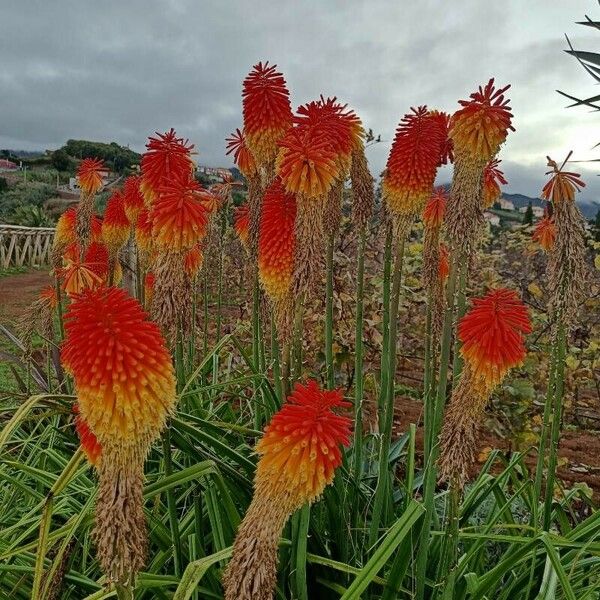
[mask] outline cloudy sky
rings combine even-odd
[[[544,179],[546,153],[559,160],[570,149],[579,160],[594,156],[593,145],[600,140],[597,118],[584,108],[566,109],[567,100],[555,92],[557,88],[576,94],[598,94],[591,79],[564,50],[566,32],[577,49],[597,50],[600,44],[599,32],[574,24],[587,14],[600,20],[600,9],[594,0],[505,0],[498,2],[467,0],[450,4],[442,0],[283,0],[276,2],[265,0],[105,0],[95,3],[72,0],[5,0],[0,21],[0,147],[19,149],[57,148],[70,138],[116,141],[141,151],[148,134],[173,127],[196,144],[201,164],[230,166],[231,162],[224,154],[224,137],[241,123],[241,82],[253,64],[262,59],[277,63],[288,81],[293,107],[322,95],[335,95],[355,109],[367,127],[382,135],[384,142],[368,150],[373,172],[382,170],[397,121],[413,105],[423,104],[449,111],[492,76],[501,86],[510,83],[515,130],[500,153],[509,181],[508,191],[537,195]],[[577,165],[589,183],[581,198],[592,201],[600,197],[600,181],[591,166]]]

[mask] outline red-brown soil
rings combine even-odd
[[[600,501],[600,436],[597,432],[580,430],[562,430],[559,446],[559,465],[558,474],[565,487],[569,488],[578,483],[585,483],[591,487],[596,501]],[[422,403],[406,397],[400,397],[396,399],[395,432],[399,435],[407,430],[411,423],[417,423],[417,434],[416,441],[417,451],[421,453],[423,446]],[[479,463],[472,468],[472,477],[476,476],[481,465],[487,457],[487,450],[498,449],[508,452],[512,449],[509,440],[496,435],[488,430],[482,429],[479,439]],[[526,458],[526,463],[531,473],[535,473],[536,455],[532,450]]]
[[[14,321],[37,296],[42,288],[54,283],[47,270],[33,270],[29,272],[0,278],[0,322],[9,322]]]

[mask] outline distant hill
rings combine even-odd
[[[504,193],[501,195],[506,199],[512,201],[516,209],[528,206],[529,202],[531,202],[533,206],[538,206],[543,207],[546,202],[538,198],[531,197],[517,193],[514,194]],[[595,217],[597,212],[600,208],[600,203],[584,202],[576,202],[583,215],[587,219],[591,219]]]
[[[537,206],[544,207],[545,202],[539,198],[531,197],[517,193],[509,194],[511,193],[503,193],[502,197],[513,202],[515,209],[528,206],[529,202],[531,202],[533,206]],[[597,212],[600,208],[600,203],[586,202],[577,202],[578,205],[584,217],[589,220],[595,217]],[[450,184],[448,183],[441,186],[448,190],[450,189]]]
[[[15,159],[23,158],[26,159],[37,158],[44,155],[45,151],[41,150],[31,151],[22,150],[6,149],[2,149],[0,152],[0,158]]]

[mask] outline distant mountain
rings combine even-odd
[[[528,206],[529,202],[531,202],[533,206],[538,206],[543,207],[546,202],[538,198],[530,197],[522,194],[516,193],[515,194],[503,193],[502,197],[513,202],[516,209]],[[585,219],[593,219],[600,208],[600,203],[588,202],[576,202]]]
[[[36,158],[44,155],[46,151],[40,150],[32,151],[20,150],[6,149],[2,149],[0,152],[0,158],[26,158],[24,159],[32,158]]]
[[[517,193],[512,194],[508,193],[503,193],[502,196],[504,199],[512,201],[517,210],[522,207],[527,207],[530,201],[533,206],[538,206],[543,207],[546,202],[538,198],[531,197]],[[600,210],[600,203],[596,202],[577,202],[578,205],[584,217],[589,220],[595,217],[598,210]],[[450,190],[450,184],[448,183],[441,186],[448,190]]]

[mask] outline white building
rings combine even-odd
[[[487,222],[492,226],[499,227],[500,225],[500,218],[499,216],[487,211],[485,212],[484,213],[484,217]]]
[[[513,202],[504,198],[501,197],[499,200],[499,205],[502,210],[511,211],[515,210],[515,207]]]
[[[539,206],[532,206],[532,212],[534,217],[537,218],[542,218],[544,215],[544,208]],[[528,207],[526,205],[525,207],[521,207],[519,208],[519,212],[525,214],[527,211]]]

